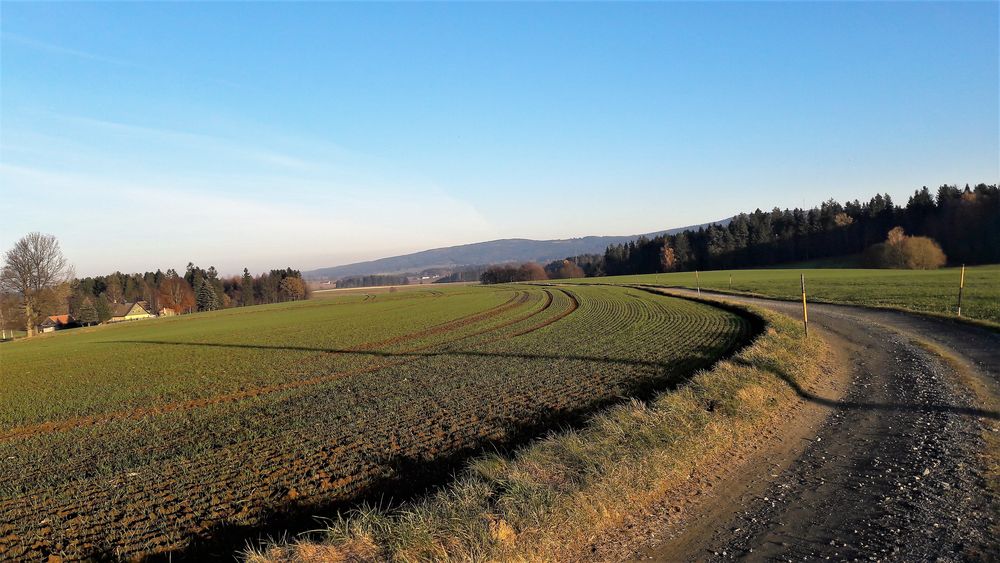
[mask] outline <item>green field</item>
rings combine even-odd
[[[469,454],[488,444],[506,445],[614,401],[679,382],[744,340],[750,328],[742,318],[713,307],[623,287],[585,286],[572,288],[514,285],[415,289],[393,293],[328,295],[320,299],[65,331],[0,345],[0,512],[0,555],[36,561],[52,554],[103,559],[184,549],[195,537],[211,537],[222,529],[256,530],[275,514],[313,514],[322,507],[381,491],[388,479],[425,476],[441,462]]]
[[[811,301],[852,304],[876,307],[896,308],[942,315],[954,315],[956,311],[960,273],[959,267],[928,271],[869,269],[808,269],[804,268],[718,271],[691,272],[596,278],[573,280],[574,283],[644,284],[695,288],[699,283],[702,289],[748,293],[777,298],[794,300],[800,298],[800,274],[805,274],[808,297]],[[962,312],[964,317],[1000,325],[1000,265],[967,267]]]

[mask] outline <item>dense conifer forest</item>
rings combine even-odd
[[[784,263],[821,259],[861,253],[868,247],[884,241],[892,228],[901,226],[907,234],[930,237],[940,244],[950,263],[982,264],[1000,262],[1000,191],[996,185],[980,184],[974,187],[941,186],[935,194],[925,187],[915,192],[904,206],[896,205],[888,194],[876,195],[866,202],[856,200],[841,204],[831,199],[812,209],[759,210],[734,216],[726,226],[715,225],[681,233],[609,246],[603,256],[590,255],[571,257],[589,276],[761,267]]]

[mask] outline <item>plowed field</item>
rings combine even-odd
[[[741,342],[750,329],[740,317],[712,307],[621,287],[469,286],[373,295],[346,295],[299,303],[257,307],[69,331],[0,345],[0,559],[39,560],[53,554],[69,560],[195,554],[227,538],[249,537],[293,519],[326,512],[364,498],[395,495],[436,478],[458,460],[484,447],[513,445],[552,426],[574,421],[603,404],[674,385]]]

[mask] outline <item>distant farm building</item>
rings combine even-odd
[[[39,332],[44,333],[52,332],[69,328],[74,328],[79,326],[76,320],[69,314],[61,315],[48,316],[38,327]]]
[[[159,311],[158,316],[163,317],[170,316],[174,316],[178,314],[174,309],[167,307],[162,307]]]
[[[108,322],[111,323],[138,320],[146,319],[156,317],[150,311],[148,305],[145,301],[139,301],[132,303],[115,304],[112,312],[112,316]]]

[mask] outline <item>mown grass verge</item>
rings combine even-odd
[[[490,455],[477,458],[449,485],[421,499],[388,511],[366,506],[330,521],[328,529],[307,539],[287,541],[245,554],[249,563],[297,561],[369,561],[486,560],[531,561],[578,559],[591,540],[619,529],[623,523],[682,486],[695,466],[716,460],[768,429],[797,398],[792,386],[809,387],[820,374],[829,349],[819,337],[804,338],[799,324],[788,317],[752,308],[751,313],[766,323],[766,329],[750,344],[673,391],[662,393],[648,402],[630,401],[598,413],[581,429],[557,431],[509,456]]]

